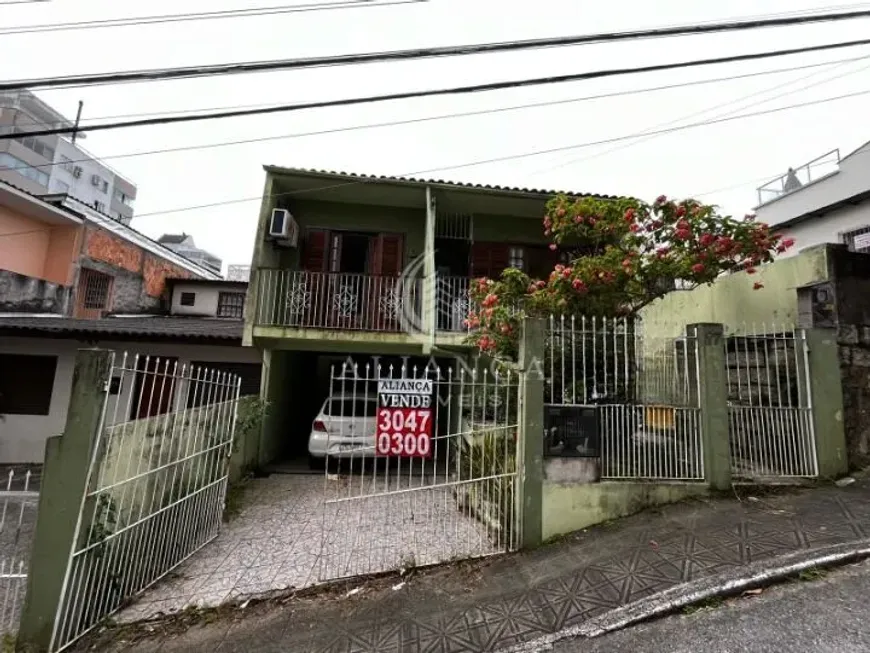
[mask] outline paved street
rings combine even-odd
[[[217,619],[199,619],[152,628],[147,638],[132,644],[132,651],[195,652],[295,651],[317,653],[395,653],[408,652],[447,653],[497,651],[581,624],[612,609],[689,581],[720,573],[741,573],[749,564],[832,545],[852,542],[870,536],[870,481],[863,480],[847,488],[830,487],[811,490],[782,490],[774,495],[688,502],[645,513],[586,531],[537,550],[480,562],[468,562],[420,573],[404,583],[393,577],[371,582],[349,581],[323,595],[299,597],[283,602],[251,605]],[[123,632],[124,643],[113,641],[108,633],[99,644],[99,650],[129,650],[132,632]]]
[[[855,653],[870,651],[870,604],[867,599],[870,594],[870,561],[831,572],[819,580],[791,583],[770,589],[759,596],[732,600],[718,607],[648,623],[592,640],[576,640],[557,643],[552,653]]]

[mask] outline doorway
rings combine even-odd
[[[463,322],[468,312],[468,296],[471,246],[469,241],[449,238],[435,238],[435,266],[438,279],[436,303],[437,307],[437,321],[436,328],[440,331],[455,331],[462,330]]]

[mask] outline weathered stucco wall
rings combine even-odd
[[[762,268],[755,274],[738,273],[722,277],[713,284],[686,291],[675,291],[642,310],[641,314],[644,324],[644,332],[653,336],[672,337],[682,334],[686,324],[699,323],[721,323],[733,328],[748,325],[776,324],[785,326],[796,325],[798,314],[796,290],[802,286],[823,281],[829,277],[827,247],[823,246],[808,249],[798,255],[778,260]],[[765,288],[753,290],[754,282],[761,282]]]

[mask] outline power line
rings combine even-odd
[[[754,117],[773,114],[788,110],[820,105],[825,103],[858,97],[870,94],[870,89],[759,111],[724,117],[677,126],[653,132],[641,132],[588,142],[485,159],[481,159],[457,164],[402,173],[393,177],[401,178],[454,170],[560,152],[620,142],[652,134],[666,134]],[[262,201],[264,195],[241,198],[138,214],[136,218],[150,217],[257,201]],[[357,185],[383,181],[383,177],[376,177],[332,184],[310,189],[273,193],[267,196],[271,198],[297,195]],[[735,185],[701,193],[697,196],[707,195],[736,187]]]
[[[737,80],[827,66],[864,60],[867,56],[861,56],[827,61],[736,75],[691,81],[640,89],[633,89],[571,99],[541,102],[494,109],[449,114],[442,117],[456,117],[534,107],[604,98],[678,88],[697,85]],[[95,116],[82,118],[83,121],[114,120],[121,118],[164,116],[179,114],[193,114],[202,112],[225,111],[242,109],[272,107],[277,106],[275,102],[263,103],[157,111]],[[373,126],[388,126],[394,124],[406,124],[405,121],[378,123]],[[0,105],[0,109],[13,108]],[[436,116],[430,119],[439,119],[443,116]],[[420,120],[429,120],[428,117]]]
[[[111,155],[102,157],[90,157],[33,165],[4,168],[12,171],[31,168],[41,169],[85,162],[111,160],[169,153],[207,149],[278,140],[335,134],[359,130],[416,124],[440,120],[487,115],[533,108],[537,108],[661,91],[700,85],[719,83],[743,79],[784,73],[838,64],[851,63],[868,59],[866,55],[861,57],[855,57],[743,74],[697,80],[673,84],[627,90],[556,100],[520,104],[486,109],[418,117],[406,119],[331,128],[306,132],[299,132],[204,144],[173,147]],[[264,104],[255,106],[273,106]]]
[[[0,6],[9,5],[16,5],[25,4],[40,3],[51,2],[51,0],[5,0],[7,1],[0,2]]]
[[[47,32],[133,26],[208,20],[266,16],[332,10],[368,8],[424,3],[429,0],[398,0],[379,2],[372,0],[340,0],[336,2],[318,2],[314,3],[203,12],[194,12],[182,14],[171,14],[70,22],[17,26],[6,28],[0,28],[0,35],[8,35]],[[47,0],[29,0],[34,2]]]
[[[611,69],[564,75],[525,79],[418,91],[414,91],[276,106],[261,109],[239,110],[192,115],[179,115],[81,126],[75,131],[78,133],[144,126],[158,125],[297,111],[309,109],[355,105],[433,96],[455,95],[554,84],[600,78],[703,66],[715,64],[754,60],[857,46],[870,44],[870,38],[861,40],[723,57],[643,66],[639,67]],[[0,141],[33,136],[40,136],[71,133],[71,128],[63,127],[0,134]]]
[[[829,71],[824,70],[814,72],[809,75],[739,97],[724,104],[717,104],[664,123],[657,124],[645,130],[644,134],[714,111],[730,105],[739,104],[743,105],[724,113],[720,113],[715,117],[721,117],[733,115],[750,106],[745,104],[747,100],[806,80]],[[587,156],[574,158],[562,163],[548,167],[534,173],[534,175],[572,165],[581,162],[590,160],[658,138],[661,134],[644,136],[633,142],[623,143],[599,153],[594,153]],[[753,104],[762,104],[806,90],[866,70],[867,66],[830,77],[790,90],[774,95]],[[837,68],[843,66],[850,62],[842,62],[833,67]],[[869,57],[862,57],[858,60],[865,60]]]
[[[414,171],[400,174],[394,177],[411,177],[496,163],[614,143],[629,140],[655,133],[665,134],[771,114],[794,109],[808,107],[870,94],[870,89],[759,111],[724,117],[662,129],[657,132],[643,132],[619,136],[588,142],[478,160],[447,166]],[[201,209],[262,200],[264,195],[249,197],[138,214],[136,218],[164,215]],[[273,193],[268,197],[279,197],[309,193],[384,180],[380,177],[339,183],[310,189]]]
[[[838,22],[870,17],[870,10],[757,20],[747,20],[640,30],[467,45],[411,49],[290,59],[169,68],[17,80],[0,84],[0,90],[7,91],[40,88],[54,88],[72,85],[92,85],[124,82],[198,78],[208,76],[305,69],[323,67],[404,61],[434,58],[522,51],[526,50],[585,45],[599,43],[740,31],[826,22]]]

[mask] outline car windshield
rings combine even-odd
[[[347,397],[340,397],[338,398],[333,398],[326,402],[323,412],[325,415],[335,417],[373,417],[376,412],[377,404],[375,400]]]

